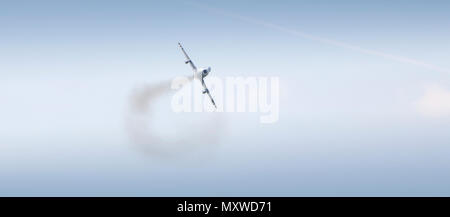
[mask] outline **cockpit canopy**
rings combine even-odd
[[[207,67],[209,68],[202,70],[202,76],[205,77],[208,75],[211,70],[211,67]]]

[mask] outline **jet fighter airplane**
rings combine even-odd
[[[210,73],[211,69],[211,67],[205,68],[197,68],[192,61],[180,43],[178,43],[178,44],[186,58],[185,64],[190,64],[191,67],[193,71],[193,80],[197,79],[200,80],[204,89],[202,93],[205,94],[205,93],[208,94],[209,98],[210,98],[213,105],[217,108],[217,107],[214,100],[209,91],[205,83],[204,78]]]

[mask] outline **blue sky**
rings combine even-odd
[[[1,1],[0,6],[0,175],[0,195],[61,196],[449,196],[450,142],[449,80],[450,70],[450,3],[443,1],[202,1]],[[153,112],[149,121],[160,136],[184,138],[182,132],[194,132],[187,123],[195,122],[195,135],[204,130],[218,137],[211,140],[191,140],[172,149],[180,149],[173,158],[141,150],[131,139],[126,125],[130,96],[139,86],[156,84],[180,75],[190,75],[191,71],[183,62],[184,58],[177,45],[180,41],[198,66],[212,66],[211,76],[276,76],[280,78],[280,121],[262,126],[256,113],[225,113],[214,116],[198,114],[179,116],[170,110],[170,94],[164,95],[152,104]],[[400,61],[392,56],[410,59],[427,65]],[[327,40],[316,40],[295,33],[300,33]]]

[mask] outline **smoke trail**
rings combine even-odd
[[[171,81],[166,81],[155,84],[148,84],[134,89],[129,99],[129,107],[126,116],[126,128],[134,144],[137,145],[138,150],[156,157],[163,158],[167,158],[178,157],[188,152],[192,152],[197,151],[201,152],[208,151],[217,146],[223,124],[221,115],[217,113],[175,113],[170,110],[170,104],[163,108],[169,108],[165,111],[159,111],[164,113],[161,118],[157,116],[158,110],[156,103],[161,98],[166,99],[175,91],[170,88]],[[175,132],[170,136],[158,131],[158,127],[165,125],[163,131],[168,131]],[[184,83],[183,88],[189,88],[193,82]],[[193,81],[190,77],[189,81]]]
[[[194,2],[185,2],[188,4],[192,5],[210,12],[233,18],[238,19],[245,22],[263,26],[280,31],[296,36],[323,43],[339,47],[356,51],[362,53],[381,57],[395,61],[409,64],[440,72],[446,73],[450,73],[448,69],[441,68],[441,67],[418,60],[411,58],[391,54],[375,50],[363,48],[358,46],[339,41],[326,38],[322,37],[315,36],[304,32],[288,28],[268,22],[263,21],[248,17],[224,11],[219,9],[204,5]]]

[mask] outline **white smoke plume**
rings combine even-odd
[[[155,84],[147,84],[135,89],[129,98],[129,105],[126,116],[126,128],[130,136],[133,143],[137,145],[138,150],[156,157],[163,158],[170,158],[183,156],[188,152],[208,152],[217,147],[223,126],[223,119],[219,113],[178,113],[171,111],[170,102],[161,107],[166,111],[161,111],[160,99],[167,101],[175,91],[171,89],[171,81],[165,81]],[[183,88],[189,88],[193,82],[189,82],[183,85]],[[202,93],[192,93],[196,95]]]

